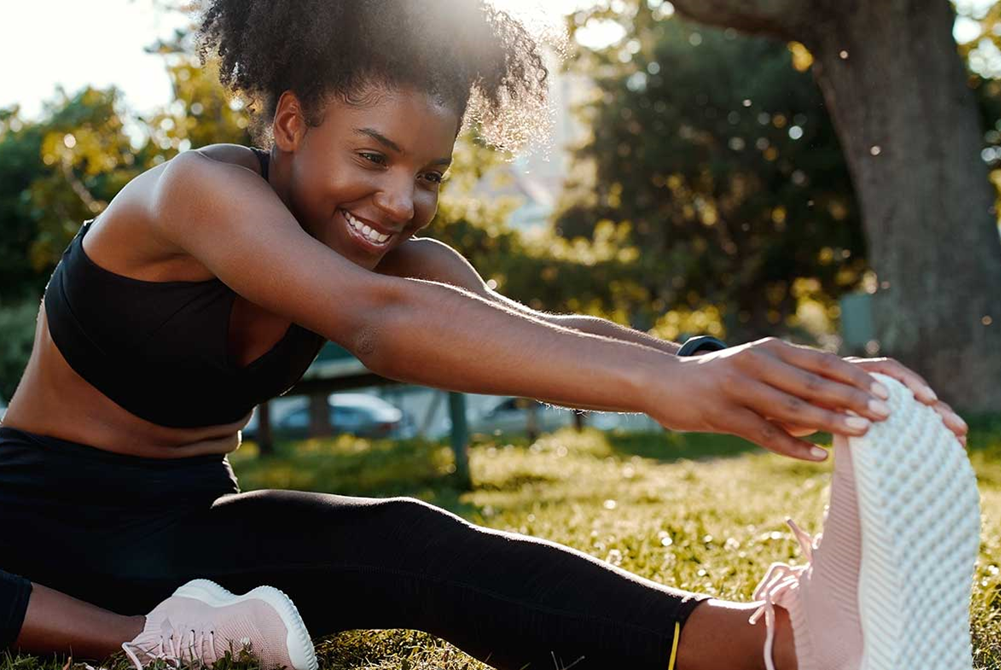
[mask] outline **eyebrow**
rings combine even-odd
[[[374,139],[384,146],[393,151],[402,155],[406,153],[400,146],[374,129],[365,127],[367,128],[355,128],[355,133],[363,134]],[[449,166],[452,159],[447,157],[434,160],[429,164],[439,166]]]

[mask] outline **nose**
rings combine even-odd
[[[415,183],[412,177],[405,175],[401,175],[395,179],[386,183],[374,196],[374,204],[393,222],[400,225],[410,222],[414,216],[414,195]]]

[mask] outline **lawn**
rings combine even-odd
[[[830,481],[831,464],[812,464],[776,456],[735,438],[695,434],[607,434],[591,429],[578,434],[567,428],[530,444],[523,438],[477,437],[469,454],[474,490],[461,492],[452,482],[453,458],[447,445],[416,440],[396,443],[345,437],[278,444],[278,456],[261,459],[250,441],[230,458],[244,489],[289,488],[378,497],[408,495],[442,506],[477,524],[542,537],[568,545],[655,581],[745,602],[771,562],[797,560],[800,550],[784,521],[788,514],[810,533],[818,532]],[[1001,420],[975,423],[969,442],[982,493],[983,533],[972,608],[976,668],[1001,670]],[[323,670],[484,670],[488,668],[445,642],[416,631],[349,631],[317,643]],[[62,668],[59,658],[43,662],[30,656],[0,658],[0,670],[35,670],[42,667]]]

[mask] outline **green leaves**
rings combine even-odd
[[[639,250],[639,287],[627,308],[636,322],[656,322],[662,335],[676,338],[690,326],[669,327],[664,312],[674,313],[673,322],[695,326],[708,318],[715,331],[743,339],[775,331],[796,332],[804,325],[798,314],[806,299],[792,291],[796,277],[816,282],[808,299],[832,315],[836,297],[858,285],[865,268],[863,239],[852,187],[834,132],[810,73],[798,70],[787,44],[654,15],[647,3],[629,2],[624,40],[599,53],[576,61],[577,69],[593,77],[598,91],[580,113],[591,121],[593,135],[577,152],[577,161],[594,163],[593,177],[573,185],[556,223],[565,236],[595,238],[605,220],[630,223],[629,244]]]

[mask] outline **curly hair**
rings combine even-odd
[[[258,139],[265,138],[280,94],[291,89],[303,103],[308,122],[316,126],[330,94],[357,105],[365,102],[357,95],[370,86],[411,85],[454,107],[466,127],[475,124],[484,140],[500,149],[515,150],[543,136],[552,115],[548,108],[548,75],[541,42],[522,22],[484,0],[209,0],[199,32],[199,52],[203,62],[217,56],[222,84],[249,98],[255,113]]]

